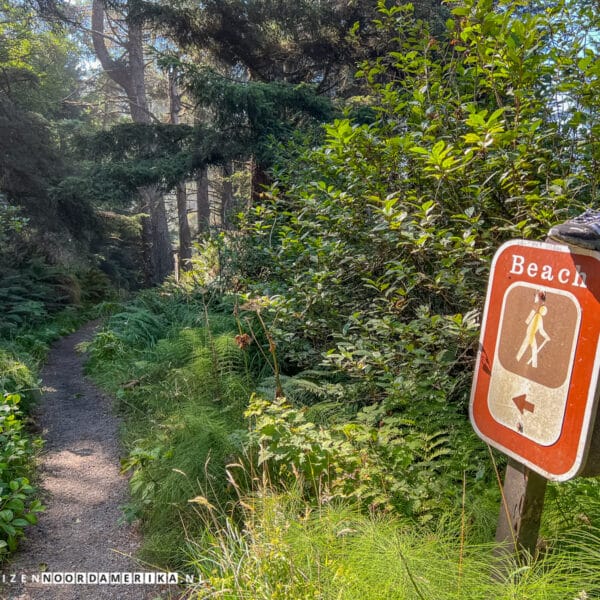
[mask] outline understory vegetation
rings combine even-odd
[[[187,590],[188,597],[261,598],[438,598],[593,598],[600,592],[596,571],[600,566],[600,491],[597,479],[587,479],[549,486],[537,557],[497,558],[492,538],[500,508],[500,493],[494,473],[495,459],[478,442],[465,418],[454,426],[462,433],[455,451],[439,451],[447,442],[431,438],[407,419],[403,464],[394,463],[400,436],[390,440],[377,427],[368,427],[328,401],[306,401],[321,389],[308,380],[280,374],[281,386],[293,400],[276,397],[268,332],[263,331],[253,306],[236,305],[236,299],[169,284],[155,291],[145,292],[112,316],[93,342],[85,344],[90,375],[117,397],[117,407],[124,420],[122,470],[130,475],[131,500],[123,517],[141,522],[144,540],[141,558],[150,564],[194,574],[204,582]],[[463,458],[481,453],[481,472],[473,474]]]
[[[493,557],[493,544],[465,541],[460,524],[445,522],[434,529],[415,526],[390,516],[365,516],[346,506],[329,505],[310,511],[292,490],[282,495],[263,493],[243,500],[244,527],[239,527],[231,518],[223,524],[210,516],[205,519],[211,526],[212,535],[191,543],[192,564],[206,579],[207,585],[195,591],[192,597],[254,598],[264,600],[272,598],[369,599],[506,599],[579,599],[596,597],[599,590],[595,571],[598,567],[598,530],[552,540],[552,553],[529,564],[516,561],[503,564]]]
[[[230,484],[224,476],[226,465],[242,454],[247,437],[243,413],[258,372],[254,359],[243,352],[236,343],[237,327],[230,305],[208,313],[202,295],[188,295],[180,289],[167,287],[160,292],[141,293],[125,310],[110,317],[105,327],[87,347],[89,355],[88,370],[101,385],[115,394],[119,408],[125,418],[124,440],[128,453],[122,461],[123,472],[130,473],[131,502],[125,509],[125,517],[141,520],[145,534],[143,556],[153,564],[184,566],[186,559],[184,549],[186,539],[202,530],[202,525],[196,518],[195,496],[204,495],[198,502],[214,503],[227,502]]]
[[[123,470],[129,477],[131,495],[123,519],[139,522],[145,537],[141,557],[150,565],[196,574],[198,583],[185,590],[190,598],[307,599],[454,599],[493,598],[577,600],[600,597],[600,482],[596,477],[549,485],[538,547],[533,555],[499,559],[493,538],[501,502],[500,484],[506,459],[479,440],[469,424],[468,405],[490,263],[499,245],[514,238],[543,239],[550,226],[598,204],[600,111],[599,15],[589,1],[463,0],[432,4],[428,21],[416,17],[414,6],[398,2],[372,1],[354,26],[337,4],[359,9],[362,3],[301,3],[311,17],[299,29],[290,3],[278,22],[270,2],[142,3],[93,1],[96,38],[110,20],[131,36],[113,56],[102,39],[93,41],[99,61],[127,97],[132,121],[97,128],[80,122],[81,135],[60,140],[70,157],[51,184],[34,192],[51,206],[56,236],[73,235],[77,245],[62,257],[60,244],[38,244],[40,223],[31,190],[9,190],[13,204],[0,200],[0,379],[4,401],[0,409],[0,550],[9,550],[40,509],[27,479],[38,442],[27,434],[27,406],[38,388],[36,369],[51,339],[77,323],[86,304],[106,322],[92,341],[84,344],[89,375],[114,396],[123,421]],[[170,124],[153,122],[146,96],[132,86],[134,68],[143,69],[143,27],[150,23],[159,42],[152,51],[178,43],[180,51],[155,59],[169,77]],[[164,193],[176,187],[179,254],[173,262]],[[198,241],[192,253],[186,186],[194,177]],[[208,202],[208,168],[221,169],[222,198],[216,209]],[[111,285],[134,289],[156,284],[119,303]],[[330,37],[307,40],[312,18]],[[193,109],[186,124],[178,122],[183,97]],[[61,128],[45,150],[54,157]],[[60,17],[60,2],[48,2],[45,9]],[[211,51],[215,64],[196,66]],[[321,66],[318,47],[332,53]],[[241,42],[252,40],[263,60]]]
[[[200,574],[204,583],[188,590],[192,598],[590,598],[598,596],[600,489],[596,478],[550,486],[537,555],[500,564],[491,543],[500,505],[501,458],[476,438],[468,421],[467,410],[486,278],[494,251],[503,241],[516,237],[541,239],[551,224],[597,201],[597,106],[596,18],[592,9],[567,3],[526,11],[520,3],[467,0],[453,5],[445,34],[435,34],[405,6],[378,3],[379,17],[373,24],[387,42],[386,51],[360,65],[356,75],[365,92],[347,104],[343,116],[324,126],[322,141],[312,130],[282,144],[273,139],[273,183],[240,218],[240,231],[209,243],[182,280],[142,294],[112,317],[88,348],[90,373],[116,396],[125,418],[123,470],[131,473],[132,501],[125,514],[141,521],[146,536],[144,559]]]

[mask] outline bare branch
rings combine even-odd
[[[125,62],[121,60],[118,61],[113,59],[110,54],[106,42],[106,37],[104,34],[104,22],[105,10],[103,0],[93,0],[92,7],[92,41],[96,55],[102,67],[109,77],[124,89],[129,96],[130,94],[130,79],[127,66]]]

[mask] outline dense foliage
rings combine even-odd
[[[236,344],[237,325],[229,307],[213,307],[209,315],[202,294],[187,293],[172,287],[163,289],[160,295],[153,292],[140,294],[136,300],[112,316],[88,348],[88,371],[105,387],[116,394],[118,406],[126,421],[126,456],[122,461],[123,472],[130,473],[131,501],[124,512],[130,520],[140,519],[145,535],[144,556],[153,562],[182,566],[186,560],[183,552],[186,536],[198,534],[201,526],[196,517],[194,498],[202,491],[208,502],[225,503],[231,495],[224,467],[243,451],[243,444],[247,436],[243,420],[243,412],[257,372],[250,364],[252,360]]]
[[[88,370],[107,389],[113,391],[125,423],[123,470],[131,474],[131,500],[125,516],[140,521],[145,538],[143,557],[148,561],[200,575],[202,583],[189,591],[194,597],[207,598],[217,593],[229,598],[354,598],[358,590],[367,598],[566,598],[595,593],[599,510],[598,481],[577,481],[550,487],[541,543],[553,549],[530,565],[518,561],[501,567],[489,542],[498,512],[499,494],[488,481],[477,489],[466,475],[455,491],[438,471],[441,465],[454,471],[462,458],[436,452],[437,439],[429,439],[430,457],[421,457],[427,443],[414,435],[406,440],[403,465],[398,464],[398,440],[376,440],[382,433],[344,419],[343,407],[320,404],[298,409],[282,398],[267,402],[255,394],[245,411],[252,390],[272,398],[274,382],[266,366],[270,345],[258,322],[232,316],[232,298],[212,297],[196,289],[170,285],[143,294],[114,314],[88,348]],[[320,391],[320,385],[281,376],[296,404]],[[413,514],[437,516],[419,526]],[[459,511],[450,510],[456,494],[462,494]],[[405,504],[388,502],[396,494]],[[251,422],[249,433],[242,412]],[[438,487],[430,488],[432,474]]]
[[[590,97],[595,81],[590,54],[580,46],[596,25],[592,12],[562,4],[538,13],[521,12],[512,2],[501,3],[494,11],[490,2],[468,2],[454,8],[445,35],[433,36],[427,24],[414,19],[410,7],[379,5],[381,16],[377,26],[391,43],[386,53],[361,65],[356,77],[363,78],[369,94],[362,99],[375,116],[368,124],[348,117],[326,125],[326,141],[322,147],[286,146],[274,174],[276,184],[246,218],[243,237],[238,238],[223,274],[257,303],[276,343],[285,374],[297,380],[310,380],[320,391],[299,404],[338,403],[354,427],[363,427],[396,486],[371,470],[368,484],[395,495],[394,508],[419,514],[424,503],[412,503],[418,491],[440,503],[448,490],[458,491],[464,470],[472,481],[492,474],[487,458],[468,437],[466,411],[486,274],[491,257],[499,243],[514,236],[540,238],[555,219],[596,201],[595,128],[597,109]],[[261,441],[280,450],[272,460],[296,469],[309,459],[309,468],[319,470],[327,452],[290,454],[289,447],[307,440],[279,433],[264,435]],[[331,435],[334,454],[337,425],[314,440],[318,449]],[[273,419],[276,406],[259,406],[260,419]],[[298,419],[283,406],[278,424]],[[571,20],[576,15],[583,20],[574,35]],[[355,434],[345,433],[339,443],[349,444]],[[422,479],[414,482],[409,473],[413,467]],[[356,481],[366,479],[358,468]]]
[[[77,76],[75,47],[60,29],[40,27],[32,10],[21,3],[3,1],[0,5],[0,122],[0,189],[3,203],[20,208],[23,216],[30,218],[30,227],[37,236],[22,236],[20,254],[42,253],[53,259],[60,253],[57,237],[81,239],[82,223],[74,227],[68,216],[70,211],[77,214],[76,220],[86,213],[86,207],[72,207],[60,197],[52,197],[51,188],[66,171],[66,165],[57,142],[55,126],[76,116],[76,111],[64,100],[71,97]]]
[[[0,266],[0,334],[5,336],[4,370],[11,370],[24,354],[44,355],[31,330],[66,305],[102,301],[109,284],[91,265],[99,266],[120,284],[135,285],[154,240],[146,228],[165,193],[216,164],[229,168],[233,159],[249,162],[244,175],[253,181],[236,231],[205,242],[177,283],[172,281],[120,307],[88,347],[90,373],[116,397],[125,422],[123,470],[132,476],[127,518],[140,520],[145,534],[145,557],[153,563],[197,570],[206,581],[197,596],[276,598],[335,597],[478,597],[585,598],[599,592],[591,573],[599,556],[594,550],[588,566],[581,560],[597,542],[598,481],[590,480],[552,487],[543,530],[549,552],[531,565],[516,561],[510,573],[489,581],[492,549],[478,544],[491,538],[500,498],[497,482],[501,460],[478,441],[467,420],[467,403],[489,262],[500,242],[516,237],[541,239],[551,224],[598,202],[598,18],[592,6],[567,0],[548,5],[522,1],[462,0],[447,5],[390,3],[288,2],[237,1],[194,3],[96,2],[92,2],[97,23],[119,23],[129,40],[98,58],[121,75],[133,123],[110,121],[99,131],[86,121],[78,136],[51,127],[0,87],[0,98],[23,153],[35,152],[39,177],[29,179],[7,160],[0,192]],[[7,476],[4,529],[9,548],[38,509],[24,474],[35,446],[22,438],[21,385],[1,380],[5,386],[5,451],[23,459]],[[144,27],[156,37],[155,66],[170,75],[170,124],[150,118],[145,88],[142,118],[134,119],[133,76]],[[45,201],[90,256],[84,268],[64,269],[56,252],[18,252],[36,226],[34,209]],[[186,123],[179,122],[177,84],[193,107]],[[20,30],[0,38],[0,59],[10,66],[2,52],[28,34]],[[142,189],[156,192],[144,207],[133,198]],[[59,149],[54,130],[71,165],[53,161]],[[179,223],[186,220],[189,206],[177,198]],[[354,79],[347,79],[353,60],[359,61]]]
[[[0,389],[2,396],[0,407],[0,559],[4,558],[7,552],[16,550],[19,537],[23,536],[26,527],[37,522],[37,513],[43,510],[40,500],[34,498],[34,489],[29,482],[32,466],[32,459],[41,440],[34,440],[26,433],[24,413],[21,407],[22,395],[16,391],[23,387],[26,393],[31,394],[33,388],[36,384],[28,367],[14,358],[9,352],[0,347],[0,367],[3,374],[0,380]]]

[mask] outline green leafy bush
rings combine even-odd
[[[327,426],[317,425],[306,418],[305,410],[294,408],[283,398],[267,401],[254,396],[246,413],[252,422],[250,440],[258,449],[258,463],[268,470],[273,486],[299,484],[307,501],[316,505],[335,500],[353,501],[359,507],[388,510],[424,521],[452,512],[460,502],[460,487],[454,479],[456,470],[469,478],[471,495],[486,493],[482,480],[485,464],[477,455],[475,442],[457,434],[440,419],[431,423],[429,431],[408,417],[381,417],[376,425],[372,423],[372,415],[363,412],[353,421]],[[458,456],[453,450],[462,446],[462,451]]]
[[[407,504],[395,501],[395,507],[412,514],[412,499],[446,502],[446,488],[459,489],[464,470],[485,478],[491,475],[485,447],[472,436],[467,418],[467,407],[489,262],[499,244],[513,237],[542,238],[552,223],[598,201],[597,145],[595,138],[600,106],[597,93],[598,70],[593,68],[599,19],[589,7],[570,2],[530,11],[510,1],[466,0],[453,4],[446,32],[434,36],[425,23],[414,20],[411,6],[378,2],[380,18],[374,23],[387,43],[386,51],[360,65],[356,76],[365,87],[364,96],[355,100],[372,109],[373,119],[365,123],[347,114],[324,127],[324,143],[307,145],[302,139],[280,150],[273,186],[243,219],[243,235],[233,240],[224,273],[256,303],[279,355],[280,380],[292,389],[294,378],[316,369],[326,374],[311,381],[322,388],[316,395],[297,395],[292,410],[319,404],[346,403],[345,415],[358,431],[368,431],[379,440],[377,459],[389,465],[399,487],[411,481]],[[267,441],[276,460],[278,447],[297,469],[303,454],[292,460],[294,444],[320,445],[339,427],[319,429],[306,420],[302,430],[316,441],[296,438],[289,414],[276,416],[279,437]],[[342,464],[354,451],[331,440]],[[412,481],[407,460],[418,464],[423,482]],[[440,454],[427,457],[433,440],[443,440]],[[381,491],[390,496],[390,482],[380,480]],[[337,460],[316,454],[312,462]]]
[[[584,166],[573,162],[572,128],[559,132],[556,115],[548,112],[547,96],[542,95],[557,60],[554,43],[559,11],[529,16],[508,3],[500,10],[490,11],[488,3],[469,1],[457,8],[446,37],[433,38],[423,23],[415,22],[407,6],[380,7],[380,29],[390,40],[388,53],[362,66],[357,76],[365,82],[378,119],[370,124],[356,123],[346,117],[326,126],[326,143],[320,148],[285,150],[276,173],[278,180],[265,201],[249,214],[246,253],[258,261],[247,282],[251,293],[269,296],[273,330],[291,360],[303,367],[315,365],[324,350],[345,355],[349,372],[369,376],[387,392],[390,378],[382,365],[387,363],[373,348],[381,347],[391,371],[411,371],[411,361],[403,360],[407,347],[420,346],[421,364],[434,361],[446,349],[458,359],[473,343],[476,327],[429,339],[446,319],[460,319],[481,307],[482,285],[492,253],[500,242],[514,235],[541,236],[558,213],[595,201],[595,186],[580,178]],[[459,369],[461,364],[445,359],[442,370]],[[512,49],[495,54],[497,47]]]
[[[36,449],[40,444],[39,440],[32,441],[23,429],[23,415],[19,408],[20,396],[16,394],[5,394],[0,405],[0,558],[8,551],[12,552],[16,550],[18,539],[24,535],[24,530],[28,525],[37,523],[37,514],[44,509],[39,501],[33,498],[34,490],[26,476],[31,469],[31,462]]]
[[[4,393],[17,394],[25,394],[30,393],[38,387],[38,383],[31,369],[23,362],[16,359],[12,353],[0,347],[0,388]]]

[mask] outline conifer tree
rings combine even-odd
[[[107,16],[107,2],[103,0],[92,0],[92,37],[95,53],[107,75],[122,88],[126,95],[132,122],[147,125],[153,122],[146,93],[143,35],[143,20],[139,10],[139,4],[134,0],[127,1],[122,7],[124,12],[120,22],[127,33],[127,38],[120,48],[124,53],[115,58],[110,51],[105,32],[105,20]],[[149,185],[138,188],[141,212],[149,214],[143,221],[143,231],[146,279],[148,284],[155,284],[160,282],[172,271],[171,248],[163,194],[158,186]]]

